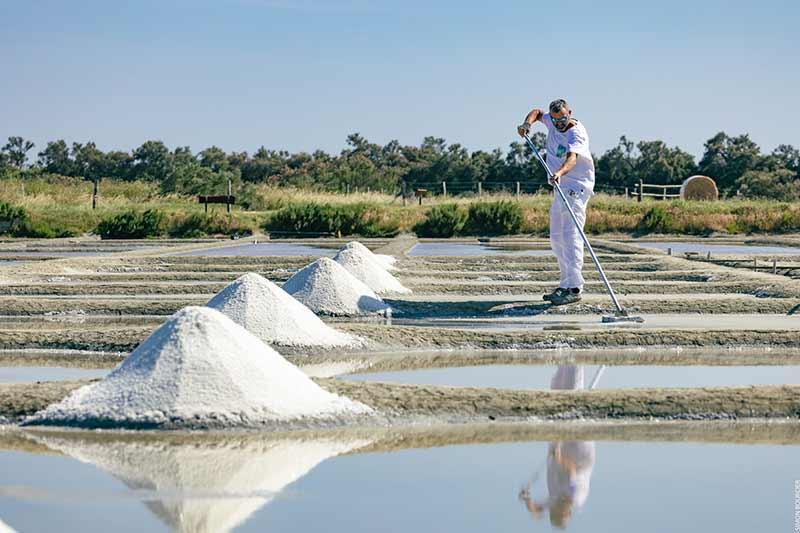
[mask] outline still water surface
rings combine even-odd
[[[20,531],[237,531],[420,532],[550,531],[560,528],[576,532],[712,532],[791,531],[794,508],[794,480],[800,478],[800,446],[595,441],[565,441],[459,445],[388,452],[359,453],[370,441],[322,437],[273,441],[231,436],[214,442],[138,441],[122,438],[108,443],[94,438],[37,436],[38,443],[53,453],[0,452],[0,520]]]

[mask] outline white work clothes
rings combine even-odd
[[[593,159],[590,151],[588,135],[583,125],[579,122],[564,133],[558,131],[554,126],[549,114],[544,114],[541,119],[548,129],[546,163],[554,174],[563,164],[568,153],[576,153],[578,157],[575,167],[560,179],[560,184],[582,230],[586,220],[586,207],[593,192],[595,175]],[[555,192],[550,212],[550,237],[551,247],[558,262],[560,273],[559,287],[583,289],[584,279],[582,275],[583,261],[583,242],[579,232],[560,196]]]
[[[547,152],[546,162],[552,173],[556,172],[563,164],[568,153],[575,153],[578,157],[575,167],[561,178],[560,183],[565,186],[574,186],[588,190],[592,195],[595,181],[595,168],[589,145],[589,136],[583,124],[579,121],[565,132],[559,132],[553,124],[549,113],[542,115],[540,120],[547,128]]]
[[[559,286],[563,288],[583,288],[584,280],[582,275],[583,261],[583,241],[573,220],[562,199],[555,192],[550,211],[550,239],[551,247],[558,263],[560,274]],[[584,227],[586,216],[586,208],[590,194],[586,189],[573,186],[562,185],[561,187],[581,227]]]

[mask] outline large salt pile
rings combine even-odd
[[[147,494],[147,507],[173,531],[200,533],[230,531],[244,523],[256,512],[271,501],[289,486],[328,458],[365,446],[370,440],[343,437],[295,438],[271,438],[262,434],[207,435],[193,434],[189,437],[135,439],[128,435],[109,434],[99,441],[96,437],[65,433],[41,436],[36,439],[50,448],[107,471],[139,494]]]
[[[340,418],[372,412],[367,406],[324,390],[270,347],[218,311],[209,308],[192,306],[180,310],[152,334],[102,381],[78,389],[65,399],[48,407],[27,420],[29,424],[142,427],[206,427],[251,426]]]
[[[361,340],[351,335],[335,330],[323,322],[315,313],[272,282],[255,273],[248,273],[236,280],[211,299],[206,305],[221,312],[263,341],[272,344],[292,346],[342,347],[361,345]]]
[[[411,294],[410,290],[404,286],[375,259],[372,253],[363,246],[357,247],[348,245],[341,249],[333,259],[340,264],[358,279],[362,281],[377,294]]]
[[[396,270],[398,269],[394,266],[397,260],[394,256],[383,254],[376,254],[360,242],[356,241],[351,241],[341,249],[353,249],[357,251],[361,254],[366,255],[372,258],[388,271]]]
[[[293,275],[281,288],[315,312],[340,316],[348,316],[377,313],[386,313],[390,307],[366,285],[357,279],[341,265],[329,258],[320,258]]]

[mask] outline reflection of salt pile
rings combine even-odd
[[[405,287],[374,258],[374,254],[362,245],[358,247],[350,244],[339,251],[333,260],[345,267],[350,273],[363,282],[377,294],[409,294],[411,291]]]
[[[300,270],[284,283],[283,289],[315,312],[333,315],[345,316],[376,313],[384,313],[389,309],[388,305],[367,286],[356,278],[341,265],[329,258],[321,258]]]
[[[211,299],[206,305],[221,312],[265,342],[291,346],[310,346],[331,347],[354,346],[360,344],[358,338],[336,330],[327,325],[308,308],[270,281],[255,273],[249,273],[239,278]]]
[[[16,533],[16,530],[8,526],[1,520],[0,521],[0,533]]]
[[[217,311],[203,307],[186,307],[174,315],[139,346],[111,373],[102,381],[78,389],[64,400],[34,415],[27,423],[61,425],[159,427],[203,427],[259,425],[301,419],[323,419],[369,412],[369,407],[325,391],[270,347]]]
[[[369,441],[332,438],[312,439],[272,439],[262,436],[237,436],[220,438],[193,436],[182,441],[178,439],[134,439],[113,436],[101,438],[70,435],[66,437],[47,436],[38,439],[51,448],[108,471],[138,493],[144,492],[146,506],[174,531],[209,532],[228,531],[242,524],[257,510],[268,503],[287,486],[305,475],[324,460],[366,445]]]
[[[396,270],[395,264],[397,260],[394,256],[382,254],[376,254],[360,242],[356,241],[351,241],[341,249],[353,249],[359,253],[370,257],[380,264],[384,268],[387,270]]]

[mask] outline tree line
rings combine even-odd
[[[199,194],[222,193],[229,179],[236,185],[264,184],[332,191],[363,190],[398,192],[404,182],[409,190],[424,188],[439,191],[443,180],[451,194],[474,192],[479,182],[486,191],[512,190],[518,181],[524,191],[536,190],[546,182],[545,174],[532,157],[529,147],[521,142],[512,142],[507,150],[471,151],[459,144],[449,144],[442,138],[426,137],[419,146],[401,145],[396,139],[384,145],[369,142],[357,132],[348,136],[346,146],[337,156],[322,151],[293,153],[261,147],[253,153],[227,152],[214,146],[195,153],[187,146],[170,149],[161,141],[149,140],[131,151],[102,151],[92,142],[67,144],[64,140],[51,141],[31,160],[34,143],[21,137],[10,137],[0,151],[0,176],[17,175],[24,177],[47,174],[88,179],[144,180],[157,183],[164,193]],[[620,191],[641,181],[654,184],[678,184],[693,173],[713,177],[723,195],[800,200],[800,150],[790,145],[782,144],[769,153],[763,153],[747,134],[731,136],[721,132],[706,141],[700,161],[678,147],[670,147],[660,140],[634,142],[623,135],[616,146],[595,158],[597,190],[602,191]],[[533,137],[537,145],[544,146],[544,134],[538,131]]]

